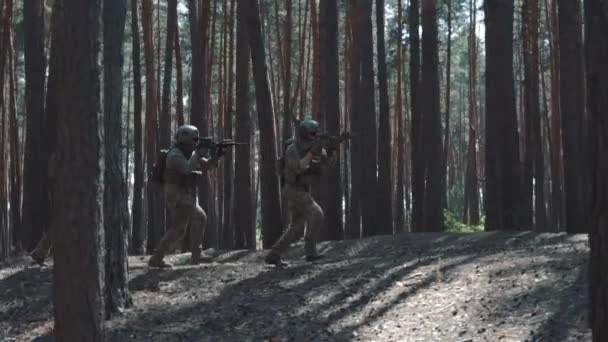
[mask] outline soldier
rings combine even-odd
[[[198,264],[201,260],[201,250],[200,245],[207,223],[207,216],[203,209],[197,204],[195,180],[197,174],[201,174],[201,171],[211,169],[217,166],[218,159],[223,155],[223,149],[217,149],[211,158],[207,159],[202,156],[202,150],[196,148],[199,141],[198,129],[191,125],[183,125],[178,128],[175,137],[175,143],[167,152],[165,169],[163,174],[165,195],[168,208],[173,211],[174,220],[173,224],[163,237],[153,256],[149,259],[149,266],[163,268],[172,266],[162,260],[164,255],[171,250],[182,238],[188,227],[190,228],[191,250],[191,264]]]
[[[319,124],[313,120],[307,119],[300,123],[297,130],[295,141],[287,146],[284,152],[282,170],[282,175],[284,183],[283,194],[287,200],[287,205],[291,222],[287,230],[274,245],[265,258],[265,262],[279,266],[284,266],[281,256],[289,246],[293,242],[299,238],[304,231],[306,261],[314,261],[323,257],[323,255],[319,255],[316,248],[316,237],[318,230],[323,223],[324,215],[322,208],[316,203],[312,196],[310,187],[318,182],[324,168],[335,164],[335,156],[333,152],[328,152],[323,148],[318,148]]]

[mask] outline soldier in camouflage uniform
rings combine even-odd
[[[163,268],[172,266],[163,261],[163,257],[182,239],[188,227],[190,228],[191,250],[191,264],[198,264],[201,260],[201,242],[207,223],[207,216],[203,209],[197,204],[195,177],[204,170],[208,170],[217,166],[217,162],[224,151],[219,150],[209,159],[203,158],[201,150],[195,150],[199,140],[199,134],[197,128],[191,125],[183,125],[178,128],[175,137],[175,142],[167,153],[165,170],[163,176],[167,207],[173,212],[174,219],[173,224],[163,237],[153,256],[149,259],[149,266]]]
[[[291,243],[297,240],[304,232],[306,260],[313,261],[324,257],[318,254],[316,247],[316,235],[323,222],[324,214],[322,209],[313,198],[310,187],[318,183],[324,169],[328,166],[332,166],[335,162],[335,156],[332,152],[328,153],[325,149],[314,149],[318,143],[319,125],[315,120],[306,119],[299,124],[294,142],[288,145],[284,153],[283,177],[284,183],[283,194],[286,198],[290,219],[290,223],[287,230],[274,245],[266,257],[264,262],[280,266],[284,265],[281,256],[287,249]]]

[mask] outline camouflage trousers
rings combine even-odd
[[[51,237],[49,233],[45,232],[37,244],[35,248],[31,253],[32,258],[41,264],[45,262],[44,261],[48,256],[50,252],[52,245]]]
[[[291,244],[296,241],[304,234],[305,245],[304,248],[307,256],[317,256],[316,242],[318,231],[323,223],[324,215],[322,208],[317,204],[310,193],[306,190],[287,185],[283,191],[287,201],[290,222],[287,230],[273,246],[270,253],[277,255],[283,254]]]
[[[173,250],[180,241],[181,241],[188,229],[190,229],[190,240],[192,256],[192,261],[197,261],[200,259],[202,238],[206,227],[207,217],[203,209],[198,205],[190,203],[180,203],[170,207],[173,215],[173,223],[169,229],[164,235],[159,244],[152,258],[162,260],[165,254]]]

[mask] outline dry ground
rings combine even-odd
[[[107,323],[108,341],[443,341],[465,342],[488,341],[527,341],[531,342],[591,341],[587,322],[587,279],[588,243],[585,235],[492,232],[473,234],[411,234],[321,244],[321,250],[327,254],[327,259],[312,264],[302,261],[301,244],[291,249],[290,267],[283,269],[265,266],[262,261],[263,253],[248,251],[208,251],[215,261],[199,266],[185,266],[188,255],[176,255],[168,258],[178,266],[170,270],[151,270],[146,267],[147,258],[131,257],[130,286],[135,306]],[[31,266],[25,257],[0,264],[0,341],[52,341],[51,267]]]

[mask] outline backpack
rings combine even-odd
[[[166,149],[161,149],[157,155],[157,158],[155,162],[152,167],[149,178],[153,183],[159,184],[163,184],[165,180],[164,179],[164,173],[166,166],[166,161],[168,150]]]
[[[283,151],[278,161],[278,170],[280,177],[280,183],[281,187],[283,187],[285,183],[285,177],[284,173],[285,167],[285,158],[286,152],[288,147],[296,141],[292,137],[291,139],[287,139],[283,144]]]

